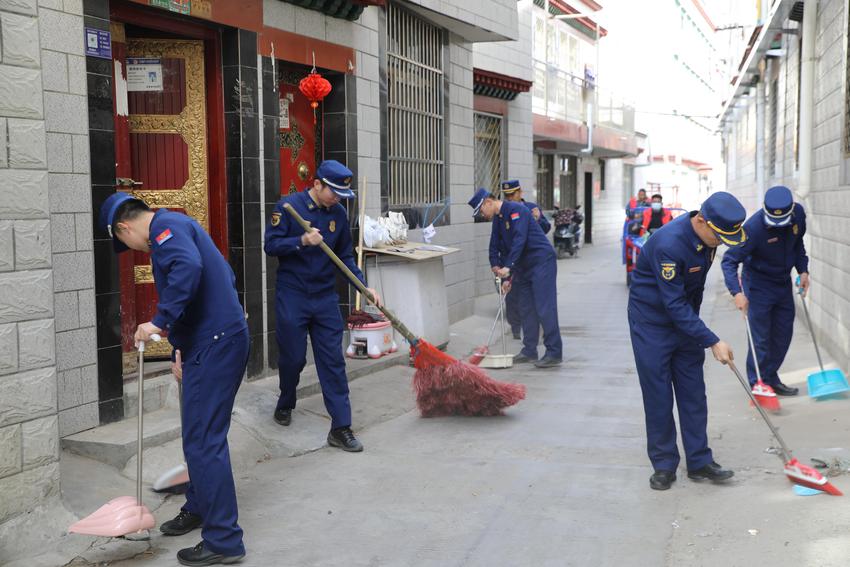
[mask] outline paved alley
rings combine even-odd
[[[749,407],[732,373],[708,359],[709,433],[717,461],[737,471],[733,482],[723,487],[689,482],[681,465],[678,481],[669,492],[653,492],[647,486],[651,471],[645,452],[642,404],[625,321],[627,290],[616,247],[597,246],[584,249],[580,258],[559,261],[559,308],[567,360],[559,370],[538,370],[526,365],[490,375],[528,385],[528,399],[498,418],[421,419],[416,413],[409,385],[413,370],[397,366],[352,382],[355,425],[367,451],[351,455],[328,447],[295,457],[265,460],[236,472],[241,521],[247,549],[246,566],[528,566],[826,565],[842,565],[850,548],[847,532],[850,515],[844,498],[795,496],[776,456],[764,452],[770,443],[767,430]],[[848,431],[847,400],[817,403],[805,396],[782,400],[785,410],[777,419],[799,457],[842,455],[828,449],[842,446]],[[72,564],[175,565],[174,552],[199,541],[198,533],[167,539],[157,532],[150,542],[97,541]],[[714,267],[703,311],[710,325],[744,357],[745,335],[718,279],[719,266]],[[450,351],[459,357],[486,337],[493,310],[454,325]],[[785,382],[802,386],[815,358],[801,326],[786,365]],[[306,419],[324,415],[319,396],[301,401],[290,429],[280,428],[280,436],[295,434]],[[183,499],[170,497],[155,513],[159,523],[173,517]],[[834,484],[850,493],[850,483],[838,476]]]

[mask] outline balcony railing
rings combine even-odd
[[[587,122],[588,103],[593,103],[593,124],[634,133],[634,107],[621,96],[605,89],[598,89],[598,107],[595,103],[597,94],[593,88],[589,88],[584,78],[559,69],[540,61],[534,61],[534,82],[532,90],[532,104],[533,112],[553,119],[566,120],[577,122]]]

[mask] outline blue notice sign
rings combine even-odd
[[[111,44],[111,35],[109,31],[85,27],[85,39],[86,55],[96,57],[107,59],[112,59]]]

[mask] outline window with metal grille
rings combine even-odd
[[[486,188],[494,194],[498,193],[500,182],[503,176],[502,171],[502,116],[475,112],[474,117],[474,130],[475,138],[474,142],[475,164],[475,186]]]
[[[406,208],[442,200],[446,195],[444,154],[445,150],[444,127],[445,102],[444,79],[444,31],[419,18],[393,3],[387,3],[387,43],[389,207]]]

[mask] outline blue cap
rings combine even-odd
[[[324,184],[331,188],[332,191],[341,198],[347,199],[356,196],[351,189],[351,184],[353,173],[346,166],[335,160],[324,160],[318,167],[316,173],[316,177]]]
[[[722,241],[729,246],[737,246],[746,241],[746,235],[742,226],[746,216],[746,211],[739,201],[731,194],[727,192],[716,192],[708,197],[702,205],[700,212],[708,225]]]
[[[763,208],[765,217],[765,221],[768,226],[784,227],[791,223],[794,204],[792,192],[786,186],[774,186],[767,191],[765,195]]]
[[[502,181],[501,186],[501,190],[503,194],[511,194],[521,189],[519,180],[513,179],[515,180],[508,180]]]
[[[473,208],[473,215],[474,217],[478,215],[480,211],[481,206],[486,198],[491,197],[491,193],[487,190],[483,188],[479,188],[473,196],[468,202],[469,206]]]
[[[127,201],[135,199],[132,195],[122,192],[116,192],[108,197],[102,205],[100,209],[99,220],[99,225],[100,229],[109,234],[113,241],[113,246],[116,253],[120,253],[129,249],[128,247],[119,240],[115,235],[112,229],[113,221],[115,214],[120,206]]]

